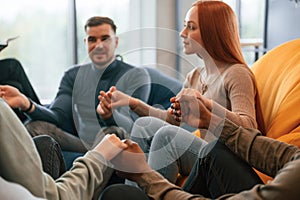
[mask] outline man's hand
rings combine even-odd
[[[118,90],[117,90],[115,86],[112,86],[108,92],[100,91],[100,96],[99,94],[98,98],[100,102],[98,106],[97,107],[97,113],[101,115],[103,119],[107,119],[111,117],[113,113],[113,109],[123,106],[130,106],[131,109],[133,109],[138,106],[139,102],[139,100],[128,95]]]
[[[128,147],[123,151],[116,156],[111,162],[117,170],[117,174],[122,177],[133,181],[137,181],[142,174],[145,173],[152,171],[151,167],[147,164],[146,157],[144,153],[137,143],[133,142],[130,140],[126,140],[125,143]]]
[[[128,147],[129,146],[122,141],[114,134],[107,134],[103,139],[93,150],[96,151],[102,155],[105,159],[109,161],[112,159],[122,151]]]
[[[103,119],[107,119],[111,117],[112,115],[112,108],[111,104],[112,98],[112,93],[115,89],[115,87],[111,87],[109,91],[108,92],[100,91],[98,98],[99,99],[99,103],[97,107],[97,112]]]
[[[0,97],[4,99],[10,107],[15,108],[19,108],[22,110],[26,110],[29,108],[30,104],[30,102],[27,97],[23,94],[16,88],[12,86],[6,85],[0,85]]]

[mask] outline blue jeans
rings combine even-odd
[[[192,169],[193,166],[198,157],[199,152],[207,143],[203,140],[197,137],[190,132],[180,127],[174,126],[167,123],[157,118],[151,117],[143,117],[136,120],[131,133],[131,139],[139,144],[142,149],[146,154],[148,158],[148,163],[152,169],[156,170],[171,182],[175,183],[177,179],[178,173],[184,175],[188,175]]]

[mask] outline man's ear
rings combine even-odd
[[[115,40],[115,47],[117,48],[118,47],[119,39],[116,35]]]

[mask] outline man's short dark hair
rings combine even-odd
[[[116,25],[115,25],[113,20],[107,17],[98,16],[94,16],[94,17],[89,18],[86,23],[84,27],[85,31],[87,30],[87,26],[88,27],[98,26],[104,24],[109,24],[113,30],[114,32],[115,33],[116,33],[116,29],[117,29]]]

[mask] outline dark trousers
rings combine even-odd
[[[144,192],[140,189],[136,187],[130,185],[120,184],[115,184],[106,188],[102,193],[99,198],[99,200],[121,200],[125,199],[136,200],[149,200],[149,199]]]
[[[200,194],[208,198],[216,198],[222,195],[230,193],[238,193],[245,190],[251,189],[254,185],[263,183],[259,177],[250,165],[235,154],[221,142],[215,141],[205,146],[200,155],[207,155],[202,158],[199,158],[196,162],[190,174],[188,179],[183,187],[185,191],[195,194]]]
[[[33,138],[33,140],[35,144],[42,162],[43,170],[45,172],[50,175],[53,179],[56,179],[63,174],[66,170],[66,166],[63,158],[61,149],[59,145],[54,139],[49,136],[45,135],[41,135]]]
[[[237,193],[246,190],[251,189],[254,185],[263,183],[259,177],[248,163],[241,159],[227,148],[223,143],[216,141],[218,142],[213,142],[205,146],[201,153],[204,156],[198,159],[194,165],[192,172],[190,174],[188,179],[183,187],[184,190],[190,193],[201,195],[208,198],[216,198],[222,195],[230,193]],[[148,199],[145,195],[141,193],[141,190],[132,186],[124,185],[112,185],[103,192],[101,200],[116,199],[121,199],[127,195],[128,195],[128,199],[141,199],[145,200]]]
[[[10,85],[15,87],[19,89],[20,93],[21,92],[28,97],[32,99],[35,103],[40,104],[40,101],[33,88],[21,64],[18,60],[11,58],[7,59],[0,60],[0,85]],[[13,109],[18,116],[23,122],[26,120],[26,116],[17,109]]]

